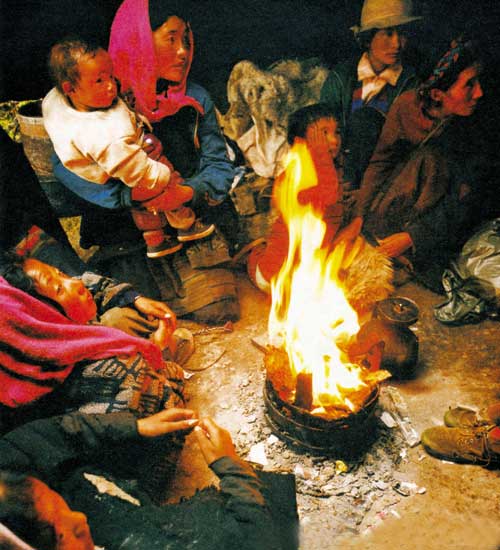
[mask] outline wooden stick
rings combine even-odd
[[[296,391],[294,405],[300,407],[309,411],[312,409],[313,398],[312,389],[312,373],[302,372],[297,375],[296,387]]]

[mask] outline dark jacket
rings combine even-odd
[[[42,479],[64,495],[71,508],[86,513],[95,544],[104,546],[108,550],[201,549],[293,550],[296,546],[294,531],[296,523],[295,495],[288,482],[279,484],[274,494],[287,527],[278,535],[273,516],[263,493],[265,487],[249,464],[244,461],[223,457],[212,464],[211,468],[220,479],[220,492],[210,489],[201,491],[192,498],[173,505],[158,506],[145,502],[140,506],[107,494],[99,494],[96,488],[83,477],[83,472],[103,474],[101,470],[96,471],[95,462],[106,457],[115,462],[123,460],[127,448],[139,439],[136,420],[132,414],[119,412],[106,415],[88,415],[77,413],[31,422],[5,435],[0,441],[0,469],[31,473]],[[125,488],[129,494],[134,492],[133,484]],[[282,514],[288,508],[288,515]]]
[[[352,98],[354,91],[358,85],[357,70],[359,57],[336,65],[330,72],[321,90],[321,101],[327,103],[331,108],[337,121],[340,125],[342,134],[343,146],[346,150],[344,173],[344,180],[352,183],[357,187],[372,153],[385,118],[385,114],[378,110],[371,109],[363,113],[362,119],[358,121],[359,113],[354,117],[356,127],[353,128]],[[405,65],[396,85],[386,84],[385,89],[388,107],[397,99],[402,92],[416,86],[417,80],[414,69]]]

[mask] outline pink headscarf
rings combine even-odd
[[[169,86],[167,93],[156,94],[156,84],[158,77],[156,58],[149,15],[149,0],[124,0],[116,14],[111,29],[109,47],[109,53],[113,61],[115,74],[120,81],[123,92],[132,91],[136,101],[135,108],[152,122],[156,122],[179,111],[183,106],[191,106],[203,115],[203,107],[194,98],[185,95],[188,74],[190,69],[194,50],[192,33],[189,29],[191,47],[188,56],[188,66],[183,79],[179,84]]]
[[[140,352],[151,366],[157,370],[162,367],[163,362],[159,348],[150,341],[129,335],[120,330],[98,325],[84,325],[73,322],[53,307],[17,288],[10,285],[4,278],[0,277],[0,300],[2,304],[0,311],[0,402],[10,407],[16,407],[33,401],[48,393],[64,382],[79,361],[103,359],[115,356],[132,356]]]

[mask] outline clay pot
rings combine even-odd
[[[377,303],[374,313],[375,317],[363,325],[357,335],[357,345],[363,347],[376,344],[382,341],[384,345],[380,368],[387,370],[396,378],[403,379],[413,377],[418,358],[418,338],[408,327],[418,320],[418,308],[415,303],[405,297],[392,297]]]

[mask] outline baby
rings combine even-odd
[[[183,179],[162,154],[160,142],[151,134],[147,134],[144,129],[149,127],[148,120],[134,113],[118,96],[111,58],[104,49],[76,39],[60,42],[52,48],[49,60],[49,67],[56,85],[43,100],[42,107],[45,126],[59,158],[66,168],[82,178],[97,185],[104,185],[113,180],[118,180],[131,188],[131,198],[135,205],[131,211],[136,226],[142,231],[147,247],[147,257],[154,258],[174,253],[182,247],[182,242],[205,238],[215,230],[214,224],[206,225],[196,218],[194,212],[185,205],[193,196],[193,190],[183,183]],[[167,223],[178,231],[176,239],[163,231]],[[99,193],[92,195],[94,204],[99,204]]]

